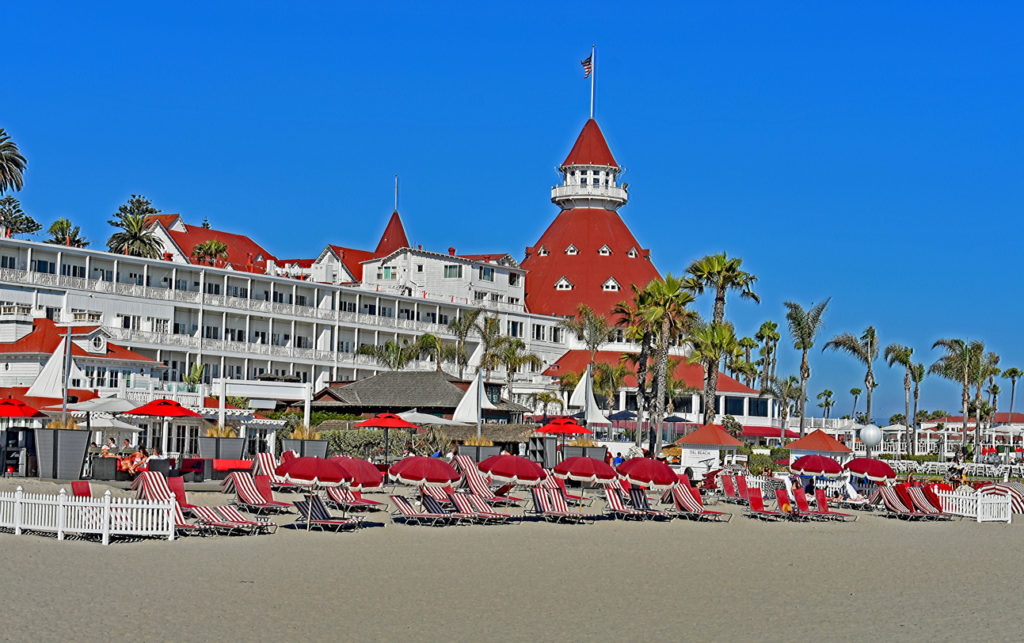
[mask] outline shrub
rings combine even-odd
[[[375,455],[384,453],[384,431],[372,429],[354,429],[350,430],[334,430],[321,432],[321,438],[328,441],[328,456],[345,455],[367,459]],[[400,430],[390,430],[388,438],[391,455],[400,454],[405,445],[410,443],[410,433]]]
[[[774,470],[775,466],[770,456],[759,454],[748,455],[747,467],[751,474],[759,474],[763,469],[767,468]]]

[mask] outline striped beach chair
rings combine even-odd
[[[583,518],[582,514],[571,512],[567,510],[561,511],[556,510],[552,502],[552,494],[558,493],[558,490],[547,489],[536,486],[531,489],[531,492],[534,505],[534,512],[545,521],[557,523],[568,523],[570,524],[582,522]]]
[[[193,535],[206,536],[204,535],[215,533],[213,528],[201,522],[188,522],[185,518],[180,505],[175,503],[173,510],[174,524],[177,535]]]
[[[386,509],[387,504],[362,498],[360,494],[343,487],[327,487],[328,501],[336,507],[344,511],[365,510],[372,510],[374,511]]]
[[[629,520],[642,520],[647,518],[646,512],[640,510],[626,507],[621,496],[621,491],[617,485],[608,484],[604,487],[607,505],[606,506],[606,513],[615,518]]]
[[[707,510],[703,507],[699,490],[688,486],[675,485],[671,490],[677,517],[706,522],[729,522],[733,514]]]
[[[463,484],[469,488],[471,492],[490,504],[514,504],[522,501],[522,498],[512,497],[506,494],[515,486],[509,484],[502,486],[497,492],[492,490],[484,476],[479,470],[474,462],[467,456],[461,455],[455,457],[455,461],[458,465],[459,472],[463,475]]]
[[[214,511],[221,515],[223,519],[232,522],[247,524],[253,527],[255,533],[274,533],[278,525],[268,520],[248,518],[240,513],[237,508],[231,505],[223,505],[225,506],[215,507]]]
[[[494,517],[494,522],[498,524],[506,524],[512,522],[514,517],[509,514],[494,512],[492,508],[478,496],[471,494],[466,494],[466,497],[469,501],[471,506],[479,513]]]
[[[954,515],[943,512],[940,507],[935,507],[928,499],[920,487],[907,487],[906,490],[909,498],[914,508],[923,513],[931,515],[935,519],[942,519],[949,520]]]
[[[477,497],[462,493],[454,493],[450,495],[451,501],[459,513],[467,516],[470,521],[480,524],[497,524],[507,522],[507,514],[494,513],[490,506],[483,504],[486,509],[482,511],[471,502],[470,497],[474,498],[480,502],[483,502]]]
[[[276,469],[278,465],[272,453],[267,452],[258,454],[253,462],[253,476],[261,475],[268,476],[272,488],[281,491],[294,491],[300,487],[287,481],[276,473]]]
[[[644,512],[647,518],[659,520],[669,520],[673,516],[666,512],[652,509],[650,506],[649,499],[642,488],[634,488],[630,490],[629,495],[632,507],[636,510]]]
[[[268,502],[258,489],[252,475],[248,472],[234,471],[227,477],[232,480],[236,496],[234,503],[247,512],[259,515],[266,513],[278,513],[289,508],[286,503]]]
[[[312,495],[307,500],[293,501],[298,514],[297,520],[293,523],[296,528],[304,529],[305,528],[336,532],[345,531],[353,531],[361,527],[361,519],[355,518],[339,518],[332,516],[318,495]]]
[[[914,511],[906,506],[900,498],[893,487],[880,487],[881,498],[888,517],[894,517],[907,520],[917,520],[930,519],[929,514]]]
[[[438,514],[417,512],[405,497],[396,495],[390,495],[389,498],[395,506],[395,511],[391,513],[393,521],[403,523],[409,525],[442,526],[455,524],[455,519],[449,514],[443,512]]]
[[[217,533],[227,535],[251,535],[255,533],[254,527],[247,521],[243,523],[230,521],[226,520],[211,507],[201,506],[195,506],[193,512],[197,517],[199,523],[204,525]]]
[[[455,522],[455,524],[465,524],[473,522],[474,518],[472,514],[467,514],[460,511],[447,511],[437,499],[430,495],[426,495],[421,498],[422,505],[427,512],[434,514],[444,514],[450,516]],[[448,501],[455,507],[451,500]]]

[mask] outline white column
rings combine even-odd
[[[168,450],[169,438],[169,430],[170,424],[168,418],[164,417],[162,423],[163,430],[161,438],[161,455],[166,455]]]

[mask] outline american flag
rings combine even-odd
[[[593,66],[592,61],[593,53],[584,60],[580,62],[584,70],[585,74],[585,78],[589,77],[593,70]]]

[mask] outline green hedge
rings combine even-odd
[[[333,430],[320,432],[320,438],[328,441],[328,456],[345,455],[367,459],[375,455],[384,453],[384,431],[373,429],[353,429],[349,430]],[[412,443],[412,437],[409,432],[402,430],[389,430],[388,435],[388,440],[392,457],[400,456],[407,444]]]
[[[901,459],[904,460],[912,460],[918,463],[930,462],[934,462],[938,461],[938,454],[913,455],[901,454],[898,458],[894,457],[894,454],[879,454],[876,459],[885,460]]]

